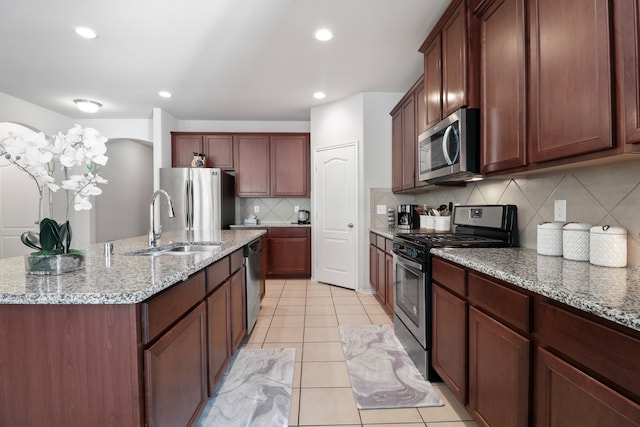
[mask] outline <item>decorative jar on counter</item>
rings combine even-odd
[[[590,230],[592,226],[591,224],[583,223],[568,223],[564,225],[562,233],[562,248],[563,256],[565,259],[577,261],[589,261],[590,257]]]
[[[595,226],[590,229],[590,262],[595,265],[607,267],[626,267],[627,263],[627,232],[624,228],[606,225],[602,226]]]
[[[541,255],[558,256],[563,256],[563,251],[562,247],[563,241],[563,231],[562,231],[564,223],[558,222],[544,222],[537,225],[537,253]]]

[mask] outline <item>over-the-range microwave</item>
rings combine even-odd
[[[466,181],[473,178],[480,177],[480,152],[479,109],[461,108],[450,115],[423,133],[418,138],[418,162],[419,180],[438,184]]]

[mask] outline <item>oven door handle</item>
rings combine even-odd
[[[423,271],[423,266],[420,264],[410,260],[401,257],[394,253],[393,255],[394,261],[394,262],[411,267],[420,271]]]

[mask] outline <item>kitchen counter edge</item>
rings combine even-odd
[[[214,252],[199,252],[188,255],[170,256],[137,256],[125,255],[126,252],[139,251],[147,246],[147,236],[113,241],[114,253],[107,259],[104,255],[104,243],[92,244],[86,251],[86,269],[59,275],[37,276],[25,274],[23,257],[0,259],[0,304],[133,304],[141,302],[234,252],[267,232],[266,230],[255,230],[224,230],[215,234],[201,233],[197,236],[179,232],[164,232],[161,246],[179,243],[220,243],[219,249]]]
[[[640,332],[640,267],[619,268],[599,267],[586,262],[570,261],[563,258],[540,255],[534,250],[522,248],[431,248],[431,254],[556,301]]]

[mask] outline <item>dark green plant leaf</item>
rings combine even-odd
[[[62,248],[60,237],[60,228],[56,221],[49,218],[44,218],[40,223],[40,243],[43,250],[47,251],[51,251]]]
[[[39,239],[38,234],[30,231],[28,231],[21,234],[21,241],[27,246],[33,249],[35,249],[39,251],[42,250]]]
[[[64,222],[66,223],[60,225],[60,241],[64,253],[69,253],[69,250],[71,242],[71,229],[69,221]]]

